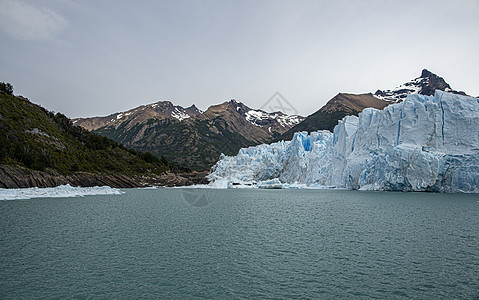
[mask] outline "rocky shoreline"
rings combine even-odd
[[[77,172],[70,175],[63,175],[53,171],[37,171],[24,168],[5,165],[0,165],[0,188],[26,188],[37,187],[41,188],[52,187],[69,184],[73,186],[85,187],[102,186],[109,186],[113,188],[133,188],[153,186],[165,186],[169,187],[180,186],[185,186],[197,184],[208,184],[206,176],[209,172],[171,173],[166,173],[161,175],[147,176],[129,176],[122,174],[96,174],[81,172]]]

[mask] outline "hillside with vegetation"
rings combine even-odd
[[[5,83],[0,83],[0,164],[9,170],[13,167],[25,170],[33,170],[65,177],[77,174],[91,174],[98,178],[100,174],[149,177],[158,176],[167,172],[177,172],[186,170],[171,164],[164,158],[159,158],[149,153],[126,148],[121,144],[110,139],[88,131],[78,126],[74,126],[71,120],[62,114],[51,112],[21,96],[14,96],[12,85]]]

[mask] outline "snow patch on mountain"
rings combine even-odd
[[[261,122],[263,120],[271,119],[270,115],[267,113],[262,111],[256,110],[250,110],[245,113],[245,117],[247,121],[256,126],[262,127]]]
[[[383,100],[393,102],[399,102],[404,100],[408,95],[413,94],[418,94],[421,90],[422,86],[428,82],[428,78],[423,78],[419,77],[409,82],[403,84],[391,90],[385,90],[380,93],[376,93],[376,97]]]
[[[421,76],[399,86],[394,89],[390,90],[378,90],[374,96],[380,99],[391,102],[395,103],[403,101],[409,95],[415,94],[428,95],[433,95],[436,90],[440,90],[457,94],[466,95],[464,92],[454,91],[450,86],[443,78],[436,75],[432,73],[426,69],[424,69],[421,74]]]
[[[297,115],[287,115],[280,113],[270,113],[259,110],[255,110],[251,109],[245,113],[245,117],[247,121],[256,126],[262,127],[265,120],[276,120],[283,127],[292,127],[297,124],[305,118]]]
[[[280,124],[281,126],[286,127],[292,127],[298,124],[305,119],[304,118],[304,117],[296,115],[278,115],[276,118],[276,119]]]
[[[192,116],[188,115],[184,109],[180,110],[178,107],[174,107],[176,108],[172,111],[171,116],[181,121],[183,120],[191,117]]]
[[[112,115],[115,116],[106,122],[107,125],[114,124],[119,124],[124,121],[127,117],[131,115],[135,116],[140,114],[147,109],[153,110],[157,112],[159,117],[171,117],[176,119],[180,121],[190,118],[192,116],[204,113],[193,105],[188,108],[184,108],[180,106],[175,106],[169,101],[160,101],[155,103],[141,106],[131,110],[124,112],[119,113]]]
[[[278,182],[284,186],[329,187],[365,190],[457,192],[479,193],[479,100],[475,98],[437,91],[433,97],[416,94],[409,95],[405,101],[388,106],[382,111],[367,107],[359,116],[347,116],[336,126],[333,133],[326,131],[296,133],[291,141],[240,149],[238,156],[230,157],[223,155],[209,176],[210,181],[225,180],[236,184],[278,187]]]

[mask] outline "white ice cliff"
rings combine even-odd
[[[411,95],[403,102],[391,105],[382,110],[367,108],[357,116],[349,116],[340,121],[332,133],[325,131],[296,133],[291,141],[240,149],[237,157],[222,156],[209,176],[210,181],[225,180],[235,183],[263,186],[283,184],[283,186],[328,187],[367,190],[458,192],[479,193],[479,99],[437,91],[434,96]]]

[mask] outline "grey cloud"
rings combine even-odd
[[[335,0],[101,0],[0,0],[0,80],[14,84],[16,93],[29,97],[48,109],[62,112],[71,117],[105,115],[155,101],[167,99],[178,105],[189,106],[194,103],[201,109],[234,98],[258,109],[278,90],[300,114],[307,115],[317,110],[339,92],[362,93],[391,88],[418,76],[424,67],[444,77],[453,88],[474,95],[479,95],[478,81],[479,11],[478,0]],[[17,39],[49,41],[22,43]],[[15,38],[9,38],[2,30]]]
[[[24,2],[16,0],[3,0],[0,4],[0,29],[13,38],[20,40],[25,40],[29,41],[38,40],[48,40],[53,38],[67,26],[67,22],[63,16],[52,10],[44,7],[36,7]]]

